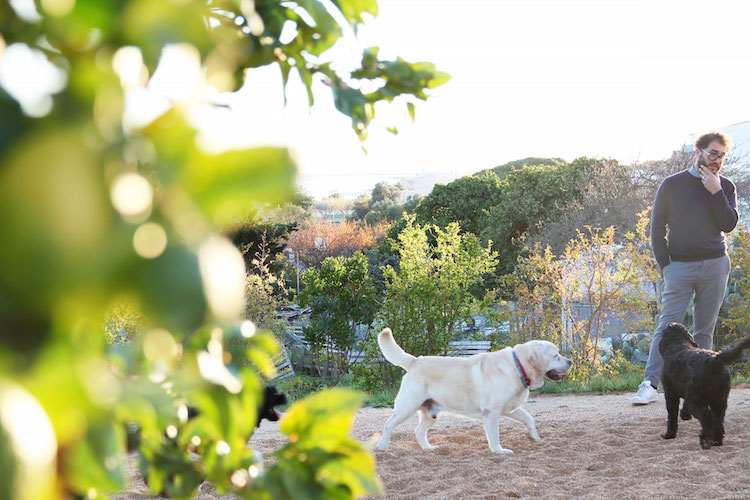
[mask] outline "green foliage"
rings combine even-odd
[[[257,265],[252,261],[264,258],[269,271],[279,277],[283,269],[283,253],[286,248],[286,237],[299,227],[297,223],[277,224],[252,222],[248,221],[228,232],[227,236],[242,253],[247,270],[257,270]]]
[[[370,195],[360,195],[354,202],[352,206],[352,215],[348,218],[352,221],[361,221],[369,225],[387,222],[392,222],[398,220],[404,212],[412,213],[421,199],[417,196],[410,196],[405,203],[401,203],[401,194],[405,187],[400,184],[391,185],[386,182],[380,182],[375,185]]]
[[[613,375],[610,370],[594,375],[587,379],[580,378],[574,379],[564,379],[563,381],[555,383],[546,383],[540,388],[534,391],[543,394],[588,393],[595,393],[602,394],[617,393],[625,391],[636,391],[639,385],[643,380],[643,369],[635,367],[631,365],[628,370],[617,373]]]
[[[451,222],[458,222],[463,230],[481,237],[483,241],[491,241],[499,256],[498,273],[505,274],[512,272],[522,245],[522,238],[537,233],[545,222],[556,220],[578,203],[587,188],[589,176],[597,168],[598,162],[587,158],[580,158],[569,164],[559,159],[527,159],[458,179],[446,185],[436,185],[430,194],[422,200],[416,209],[417,221],[421,223],[431,223],[444,227]],[[501,170],[502,176],[496,173],[497,168]]]
[[[419,204],[416,209],[416,214],[420,222],[446,227],[450,222],[458,222],[463,231],[479,235],[487,221],[489,209],[500,202],[502,191],[500,180],[494,173],[490,172],[480,175],[462,177],[446,185],[437,184],[430,193]]]
[[[138,309],[136,305],[124,299],[116,302],[104,315],[104,329],[106,336],[107,343],[128,343],[134,340],[144,329],[142,313]]]
[[[587,160],[587,176],[578,201],[566,204],[565,208],[558,216],[544,220],[539,226],[534,228],[527,236],[527,243],[541,242],[543,246],[549,244],[554,254],[562,253],[572,235],[579,231],[585,231],[586,226],[603,228],[611,226],[616,227],[620,236],[635,229],[638,222],[638,213],[646,209],[653,200],[654,192],[645,192],[649,189],[634,174],[632,169],[621,165],[612,159]]]
[[[499,273],[511,273],[521,247],[521,237],[536,230],[543,221],[559,217],[567,207],[579,200],[587,178],[590,161],[582,157],[572,163],[557,166],[547,165],[537,165],[511,171],[502,182],[502,195],[498,203],[490,208],[483,228],[479,234],[483,239],[493,241],[493,246],[498,252],[501,264]]]
[[[423,226],[414,223],[414,216],[406,216],[406,225],[395,245],[400,255],[399,270],[387,266],[384,270],[387,291],[380,317],[381,322],[392,329],[397,342],[408,352],[415,355],[445,354],[449,343],[460,330],[461,324],[473,314],[486,307],[492,299],[489,293],[481,302],[473,296],[471,290],[496,266],[496,254],[490,250],[489,246],[483,247],[475,236],[469,233],[461,234],[459,224],[453,223],[444,229],[433,225]],[[389,364],[377,364],[377,349],[374,338],[366,352],[367,357],[363,365],[370,373],[358,372],[369,389],[377,381],[392,387],[400,380],[400,374]],[[435,246],[430,245],[427,233],[432,233],[435,239]]]
[[[566,161],[560,158],[548,158],[531,157],[509,162],[491,169],[500,179],[505,179],[509,173],[515,170],[519,170],[529,166],[561,166],[567,163]]]
[[[379,302],[369,273],[367,258],[359,251],[349,258],[329,258],[324,261],[319,269],[310,269],[303,276],[304,287],[299,296],[299,305],[311,307],[310,324],[302,329],[315,359],[316,365],[319,371],[323,367],[334,367],[333,376],[326,377],[332,385],[336,385],[352,364],[348,355],[362,350],[362,344],[373,335],[370,328],[378,308]],[[364,338],[358,337],[358,329],[360,325],[366,329]]]
[[[745,228],[738,226],[733,234],[732,240],[729,246],[729,254],[734,267],[731,273],[722,310],[726,315],[721,321],[722,327],[736,332],[733,336],[724,340],[727,345],[750,332],[750,304],[747,299],[750,295],[750,233]]]
[[[26,47],[63,75],[60,86],[31,103],[6,86],[0,89],[0,228],[0,387],[14,386],[30,404],[20,408],[38,424],[28,431],[0,420],[0,461],[8,458],[7,438],[15,443],[37,443],[47,460],[14,488],[6,476],[13,466],[2,467],[1,497],[102,496],[126,485],[121,462],[125,443],[124,423],[140,426],[142,465],[148,472],[150,490],[188,498],[205,477],[220,491],[245,497],[298,496],[302,493],[343,497],[378,493],[373,461],[359,444],[345,437],[360,397],[350,393],[324,394],[289,415],[290,455],[282,453],[274,466],[256,477],[258,459],[246,445],[252,432],[262,379],[274,376],[272,357],[279,349],[270,335],[254,332],[251,323],[241,321],[246,306],[243,261],[238,251],[216,231],[257,214],[260,206],[277,206],[290,197],[296,168],[287,149],[268,147],[209,154],[196,144],[196,131],[186,122],[190,102],[171,101],[169,110],[144,127],[123,127],[124,85],[140,87],[153,75],[165,46],[171,44],[199,58],[206,81],[222,92],[241,87],[246,69],[278,63],[286,85],[294,67],[306,88],[312,105],[313,78],[328,80],[338,109],[350,116],[357,134],[363,139],[374,114],[374,103],[402,96],[419,99],[449,78],[429,64],[379,60],[375,49],[366,50],[357,74],[336,74],[321,56],[367,15],[378,12],[375,0],[333,0],[330,5],[311,0],[293,3],[184,0],[122,0],[115,2],[80,0],[73,2],[34,2],[38,16],[24,18],[7,2],[0,3],[0,54],[12,47]],[[107,311],[123,297],[131,299],[139,315],[116,311],[114,327],[137,333],[141,319],[145,329],[127,344],[106,346]],[[140,55],[139,83],[122,82],[113,64],[124,47]],[[376,90],[366,95],[348,84],[354,79],[375,79]],[[188,401],[200,410],[199,417],[185,422],[183,409]],[[294,40],[280,42],[281,29],[293,25],[298,31]],[[18,466],[25,458],[16,452],[11,459]],[[244,352],[230,356],[229,345]],[[11,401],[2,398],[2,415]]]
[[[326,384],[323,379],[317,378],[302,374],[295,374],[294,376],[275,381],[274,384],[278,390],[287,395],[289,402],[294,402],[326,388]]]
[[[586,379],[609,370],[600,360],[601,351],[596,339],[601,336],[609,319],[616,319],[622,322],[627,333],[640,328],[652,328],[651,304],[646,293],[647,285],[658,278],[657,270],[648,250],[648,210],[639,214],[638,232],[629,233],[620,241],[616,241],[614,226],[606,229],[588,228],[588,233],[578,233],[577,238],[569,242],[563,255],[557,258],[550,251],[539,246],[529,250],[529,255],[520,261],[517,273],[506,278],[505,282],[514,295],[514,318],[516,334],[524,340],[551,333],[555,336],[547,339],[562,345],[572,356],[575,364],[570,374],[571,380]],[[579,312],[579,305],[587,306],[585,315]],[[638,344],[639,348],[647,350],[649,346]]]
[[[332,389],[314,395],[291,406],[280,425],[280,431],[288,436],[288,443],[276,452],[280,465],[266,473],[266,487],[272,498],[339,498],[360,497],[379,493],[382,488],[377,478],[374,457],[364,451],[359,444],[348,436],[353,423],[353,413],[362,403],[362,396],[356,392],[344,389]]]

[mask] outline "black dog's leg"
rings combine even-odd
[[[701,432],[699,436],[700,445],[704,449],[709,449],[714,443],[713,435],[714,431],[714,414],[713,412],[706,403],[691,403],[689,407],[691,412],[701,423]]]
[[[677,422],[677,416],[679,409],[679,396],[665,384],[665,398],[667,413],[668,411],[667,429],[666,433],[661,435],[662,438],[667,439],[671,439],[676,437],[678,425]]]
[[[716,394],[710,403],[711,409],[713,412],[713,426],[711,436],[714,446],[720,446],[723,444],[724,430],[724,422],[727,405],[728,391],[719,391],[724,393]]]
[[[692,416],[690,412],[686,403],[687,402],[683,402],[683,404],[682,408],[680,412],[680,417],[681,419],[686,421],[692,419]]]

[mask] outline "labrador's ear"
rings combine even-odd
[[[546,366],[543,346],[536,344],[533,349],[531,359],[531,363],[537,368],[541,370]]]
[[[529,369],[533,367],[536,371],[544,373],[547,369],[548,361],[545,346],[539,343],[533,342],[534,343],[524,345],[525,348],[524,353],[525,365],[529,365]]]

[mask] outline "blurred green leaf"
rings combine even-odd
[[[209,3],[196,0],[163,0],[155,2],[150,0],[134,0],[126,2],[124,11],[120,16],[120,24],[124,37],[124,45],[134,45],[141,48],[146,65],[153,72],[159,59],[163,47],[168,44],[177,43],[190,43],[204,56],[212,45],[206,22],[209,12]]]
[[[362,14],[365,13],[371,14],[373,17],[377,15],[378,11],[377,0],[331,0],[333,2],[352,25],[363,22]]]
[[[415,120],[415,107],[413,103],[407,103],[407,106],[409,113],[413,123]]]
[[[102,246],[112,235],[112,214],[99,168],[98,159],[83,142],[81,130],[72,125],[66,130],[48,130],[35,133],[18,142],[3,160],[3,168],[0,173],[0,231],[5,237],[0,249],[0,279],[19,296],[42,311],[52,303],[54,298],[77,287],[107,281],[113,270],[106,256],[101,253]]]
[[[298,29],[303,35],[307,42],[302,48],[313,55],[319,55],[323,52],[328,49],[338,40],[341,35],[341,29],[323,4],[317,0],[296,0],[296,3],[303,8],[313,21],[313,25],[309,24],[304,16],[299,16]]]
[[[291,196],[296,168],[287,148],[263,148],[229,151],[215,155],[206,154],[195,146],[195,131],[187,126],[176,111],[171,111],[148,126],[144,131],[153,141],[160,154],[159,173],[166,180],[177,180],[185,191],[214,225],[221,227],[254,214],[261,204],[273,201],[278,202]]]
[[[138,259],[130,270],[129,281],[141,293],[143,310],[155,323],[184,333],[191,332],[204,322],[208,306],[203,290],[198,259],[195,253],[183,244],[169,244],[161,255],[153,259]]]
[[[72,444],[66,455],[65,463],[68,480],[73,487],[81,494],[87,493],[91,488],[112,492],[120,491],[125,485],[125,478],[123,466],[123,456],[125,440],[124,427],[118,423],[110,420],[95,422],[90,421],[86,431],[85,439]]]
[[[328,451],[335,449],[351,430],[354,413],[361,405],[363,398],[362,394],[352,390],[335,388],[322,391],[301,401],[296,402],[290,407],[280,425],[280,431],[290,437],[290,441],[302,450],[308,447],[318,447]]]
[[[296,170],[288,150],[281,148],[258,148],[244,151],[232,151],[213,156],[194,154],[186,168],[184,184],[194,199],[215,225],[221,227],[255,212],[259,204],[267,202],[285,200],[291,195],[291,186]]]
[[[320,470],[317,476],[321,481],[335,485],[344,484],[354,497],[362,497],[379,493],[382,487],[378,479],[375,460],[373,456],[363,451],[357,443],[343,444],[339,452],[346,450],[342,457],[329,460]]]
[[[14,497],[11,492],[18,491],[16,484],[16,478],[17,466],[15,454],[7,433],[0,421],[0,484],[5,485],[5,488],[0,488],[0,500],[10,500]]]
[[[333,85],[337,106],[350,117],[361,140],[365,137],[376,103],[406,93],[422,98],[440,79],[430,66],[380,62],[375,52],[365,53],[361,78],[384,79],[385,87],[364,96],[345,70],[340,75],[318,58],[378,7],[375,0],[349,0],[245,3],[232,0],[112,0],[78,0],[69,2],[34,2],[40,20],[21,19],[7,1],[0,4],[0,36],[5,47],[20,41],[56,65],[68,77],[63,89],[55,89],[50,113],[30,119],[4,90],[0,91],[0,231],[4,239],[0,249],[0,374],[20,384],[41,404],[55,432],[60,463],[56,478],[60,496],[101,495],[124,486],[121,464],[125,423],[139,425],[141,465],[151,492],[189,498],[207,476],[220,492],[247,493],[231,483],[231,475],[255,462],[247,442],[254,429],[263,381],[258,373],[273,376],[271,357],[278,351],[270,336],[258,334],[249,339],[231,338],[233,351],[226,347],[232,325],[205,324],[222,317],[213,303],[211,315],[196,251],[216,230],[258,211],[265,203],[281,203],[291,194],[296,168],[286,148],[261,148],[211,155],[197,147],[195,131],[175,108],[136,133],[123,127],[125,93],[112,61],[122,47],[133,46],[142,54],[147,70],[136,68],[143,75],[153,75],[166,45],[179,44],[198,56],[209,80],[224,87],[241,81],[244,69],[279,62],[286,86],[292,66],[297,68],[312,106],[315,75]],[[360,445],[347,437],[360,396],[352,392],[333,392],[297,405],[289,421],[290,443],[276,465],[254,482],[281,498],[349,498],[353,492],[373,493],[376,479]],[[108,352],[105,345],[106,312],[124,296],[139,310],[139,328],[132,328],[132,344]],[[153,196],[141,215],[129,214],[110,199],[117,178],[124,173],[137,173],[148,181]],[[166,246],[156,256],[144,251],[135,238],[145,222],[166,234]],[[10,459],[0,433],[0,496],[15,496],[3,462]],[[197,359],[208,354],[230,384],[202,371]],[[296,24],[297,35],[282,44],[278,37],[289,22]],[[185,404],[195,404],[201,414],[184,422]],[[252,491],[267,499],[267,491]]]

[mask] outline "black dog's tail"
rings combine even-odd
[[[714,361],[724,365],[728,365],[737,361],[741,358],[742,352],[745,348],[750,347],[750,336],[749,336],[720,351],[714,359]]]

